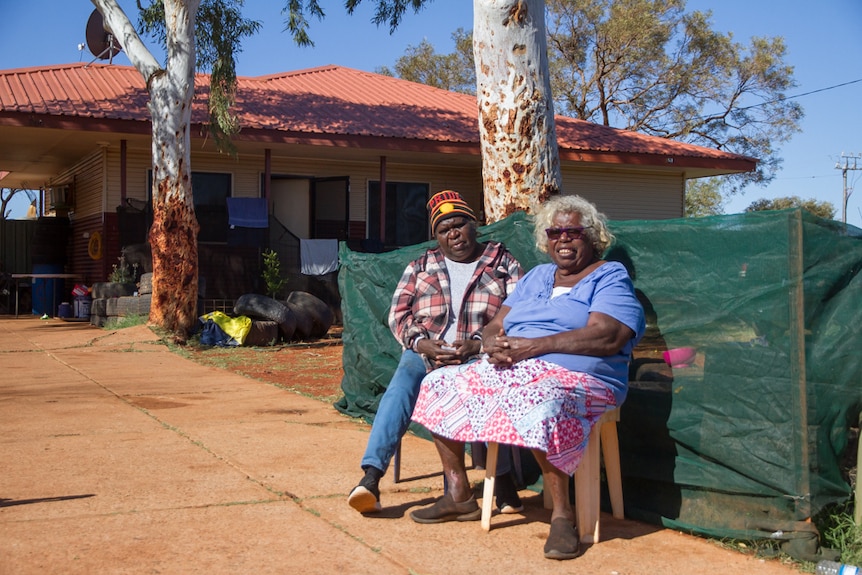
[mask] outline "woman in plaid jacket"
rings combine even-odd
[[[478,243],[476,239],[476,216],[457,191],[443,191],[434,195],[428,202],[430,224],[438,245],[407,265],[395,291],[389,315],[390,329],[403,348],[399,364],[380,402],[361,464],[365,476],[350,494],[347,502],[362,514],[381,510],[378,483],[386,471],[400,439],[407,430],[422,380],[426,374],[437,367],[462,364],[477,359],[480,353],[482,329],[497,313],[523,272],[515,257],[499,242]]]

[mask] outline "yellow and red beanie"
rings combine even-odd
[[[475,221],[477,220],[475,213],[465,201],[459,192],[451,190],[445,190],[437,193],[432,196],[427,203],[432,233],[435,233],[436,227],[439,222],[447,218],[458,215],[466,216]]]

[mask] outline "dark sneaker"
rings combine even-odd
[[[349,493],[348,504],[360,513],[370,513],[377,512],[381,510],[378,480],[370,473],[366,473],[358,485]]]
[[[522,512],[524,507],[518,493],[518,491],[510,474],[506,473],[497,477],[495,481],[495,499],[498,510],[501,514],[514,514]]]
[[[473,496],[468,500],[464,502],[455,502],[451,495],[447,493],[430,506],[410,513],[411,518],[417,523],[430,524],[454,521],[475,521],[481,519],[481,509]]]
[[[563,518],[552,519],[549,536],[544,547],[544,557],[548,559],[561,560],[566,560],[578,557],[580,554],[579,537],[570,519]]]

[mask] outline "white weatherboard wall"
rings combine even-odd
[[[611,220],[652,219],[665,219],[682,217],[682,212],[684,189],[684,180],[680,174],[667,174],[621,169],[617,170],[597,169],[575,169],[569,168],[563,170],[563,194],[578,194],[592,202]]]

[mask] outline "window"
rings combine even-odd
[[[228,215],[226,198],[231,197],[231,173],[214,173],[192,172],[192,184],[195,210],[197,219],[200,225],[200,231],[198,237],[198,242],[226,243],[228,238]]]
[[[331,238],[342,240],[348,240],[349,218],[349,177],[335,177],[333,178],[316,178],[312,180],[312,204],[313,238]]]
[[[225,173],[192,172],[192,187],[196,217],[200,226],[198,241],[209,243],[226,243],[228,238],[228,215],[226,198],[232,197],[232,174]],[[152,188],[152,170],[148,170],[148,188],[151,200]]]
[[[384,245],[401,247],[423,242],[429,239],[427,210],[426,205],[430,188],[429,184],[402,182],[386,182],[385,234]],[[368,192],[368,238],[379,239],[380,233],[380,181],[370,181]]]

